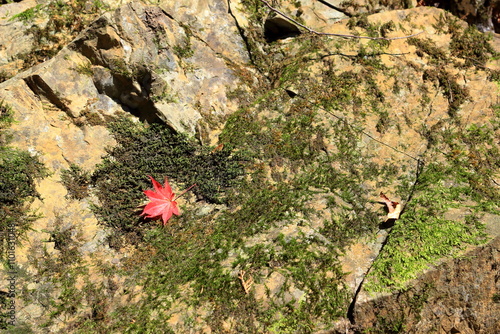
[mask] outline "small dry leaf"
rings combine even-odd
[[[402,207],[401,203],[393,201],[390,200],[385,194],[381,192],[380,196],[384,201],[388,209],[388,216],[387,214],[388,219],[398,219],[401,213]]]
[[[245,280],[244,275],[245,275],[245,271],[241,270],[238,275],[239,280],[240,279],[242,287],[243,287],[245,294],[248,294],[250,290],[250,289],[254,282],[252,277],[250,275],[250,278]]]
[[[213,149],[210,153],[212,154],[218,151],[222,151],[223,147],[224,149],[224,144],[222,143],[220,144]]]

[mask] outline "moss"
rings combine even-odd
[[[424,53],[428,54],[435,62],[439,63],[448,60],[446,53],[435,45],[434,41],[429,38],[424,39],[422,38],[410,38],[406,41],[409,45],[413,45],[417,48],[417,52]]]
[[[233,184],[238,176],[242,175],[241,162],[243,158],[226,148],[215,151],[199,146],[192,140],[183,135],[174,133],[167,125],[154,124],[148,127],[125,118],[112,123],[111,130],[118,144],[91,175],[72,165],[68,171],[63,172],[63,181],[67,186],[71,196],[79,198],[85,194],[88,184],[96,188],[96,194],[102,204],[93,208],[95,212],[107,226],[127,232],[146,222],[136,212],[136,208],[146,199],[141,191],[151,188],[147,174],[161,181],[166,175],[172,180],[186,185],[199,184],[192,190],[199,198],[211,202],[220,203],[224,202],[224,191]]]
[[[131,78],[135,76],[134,70],[129,69],[125,60],[118,58],[114,58],[109,61],[109,68],[112,74],[127,78]]]
[[[449,12],[445,12],[440,14],[438,21],[434,25],[433,23],[433,28],[436,29],[437,33],[440,34],[455,34],[462,30],[463,30],[460,19],[456,17],[452,14]]]
[[[90,23],[100,15],[106,9],[100,1],[95,1],[90,4],[84,1],[75,0],[65,2],[61,1],[52,1],[42,5],[38,5],[19,14],[12,19],[20,19],[28,23],[37,16],[45,15],[50,18],[45,26],[41,27],[35,24],[28,29],[25,33],[33,36],[34,42],[33,50],[17,57],[23,61],[22,69],[27,69],[54,56],[62,47],[68,43]]]
[[[277,261],[283,264],[282,268],[289,271],[295,285],[307,294],[307,300],[302,303],[300,311],[305,312],[311,316],[323,319],[323,321],[333,321],[345,314],[347,308],[348,292],[342,281],[343,273],[338,262],[338,250],[336,245],[332,247],[324,244],[324,241],[317,239],[312,235],[307,236],[303,235],[298,238],[288,238],[283,235],[279,235],[275,243],[282,247],[277,255]],[[326,246],[327,250],[323,252],[316,250],[312,250],[311,245],[321,245]]]
[[[150,96],[151,101],[155,103],[159,102],[168,103],[178,103],[179,101],[178,94],[171,91],[171,90],[167,85],[162,91]]]
[[[372,26],[368,20],[367,14],[362,14],[360,15],[351,17],[348,22],[347,25],[348,28],[353,29],[356,27],[367,29],[371,27]]]
[[[379,120],[376,125],[376,129],[378,133],[384,134],[388,129],[390,125],[389,116],[388,112],[387,111],[384,111],[380,112]]]
[[[12,121],[12,109],[7,105],[1,102],[0,107],[0,233],[0,246],[2,250],[2,259],[4,259],[7,242],[20,242],[26,232],[30,229],[31,223],[39,217],[36,213],[30,212],[27,208],[27,204],[40,195],[36,190],[36,181],[48,175],[47,171],[37,156],[32,156],[27,152],[12,148],[8,146],[8,137],[6,133],[6,129]],[[11,229],[15,229],[17,236],[14,241],[9,237]]]
[[[423,77],[424,81],[433,81],[443,90],[443,95],[447,98],[448,102],[448,115],[452,118],[456,117],[461,106],[469,97],[469,93],[466,87],[464,87],[457,83],[456,78],[450,75],[446,70],[442,69],[429,69],[424,72]]]
[[[308,299],[298,311],[291,307],[286,311],[291,322],[294,315],[298,316],[311,326],[317,317],[329,323],[345,312],[348,297],[341,282],[342,273],[336,258],[338,249],[348,242],[343,236],[353,238],[356,234],[376,227],[378,222],[374,216],[363,204],[367,199],[359,178],[369,178],[374,171],[372,165],[366,165],[366,170],[360,173],[354,171],[364,161],[357,148],[359,134],[340,120],[332,127],[338,152],[325,157],[325,140],[330,140],[331,133],[324,128],[317,112],[310,109],[309,103],[301,102],[282,113],[257,114],[250,108],[241,110],[230,117],[220,138],[225,147],[221,152],[198,147],[185,137],[174,133],[167,127],[159,125],[145,126],[122,120],[111,126],[118,145],[92,175],[92,181],[103,206],[95,208],[104,223],[121,231],[134,230],[142,223],[132,210],[143,200],[142,190],[151,187],[144,175],[151,174],[157,178],[168,174],[173,181],[188,185],[196,181],[201,187],[196,191],[200,199],[227,203],[229,209],[218,214],[212,213],[201,217],[187,211],[163,229],[142,229],[142,251],[137,264],[130,267],[130,275],[141,277],[148,297],[132,307],[119,308],[117,322],[130,328],[151,328],[167,320],[168,314],[161,313],[151,320],[150,310],[160,307],[168,309],[170,304],[167,300],[181,299],[187,303],[199,305],[209,301],[215,314],[231,314],[239,327],[255,328],[255,319],[276,328],[293,327],[293,323],[279,324],[266,318],[266,313],[251,296],[245,296],[238,281],[220,264],[228,258],[230,250],[240,247],[246,255],[232,264],[232,268],[239,267],[258,274],[263,266],[276,265],[288,269],[296,286],[308,292]],[[358,216],[346,224],[343,216],[335,214],[336,223],[327,224],[321,233],[333,238],[326,253],[310,251],[310,245],[324,245],[323,240],[306,237],[290,240],[279,237],[270,248],[248,248],[243,246],[245,238],[267,231],[281,222],[291,222],[314,213],[307,204],[313,194],[310,187],[319,187],[336,192],[348,212],[352,208]],[[272,91],[257,100],[260,108],[275,108],[281,103],[283,96]],[[269,165],[279,177],[274,181],[266,179],[264,165]],[[242,161],[246,169],[246,178],[234,184],[235,177],[241,174]],[[179,288],[188,285],[194,294],[181,296]],[[221,321],[211,320],[212,326],[222,326]],[[345,167],[354,172],[350,175],[340,171]],[[343,166],[338,169],[332,166],[338,162]],[[310,267],[317,268],[312,277]],[[135,322],[132,326],[128,321],[131,317]],[[331,207],[338,206],[333,198]],[[371,217],[368,225],[364,217]],[[192,166],[196,166],[200,172],[195,172]],[[327,160],[317,160],[322,156]]]
[[[13,148],[9,146],[8,128],[14,122],[12,109],[2,101],[0,105],[0,248],[1,258],[6,270],[16,271],[16,280],[20,280],[22,275],[22,269],[17,268],[15,253],[13,249],[26,237],[26,232],[30,230],[33,222],[41,216],[30,210],[29,205],[34,199],[39,197],[36,187],[37,180],[46,177],[48,173],[38,156],[32,156],[28,152]],[[0,328],[8,333],[32,332],[29,326],[19,320],[14,328],[5,326],[6,322],[1,321]],[[1,311],[0,318],[10,319],[9,313]],[[6,298],[7,293],[3,293],[0,298]]]
[[[59,251],[57,262],[60,265],[69,266],[81,263],[82,262],[81,255],[79,251],[79,248],[82,244],[80,232],[72,225],[68,224],[63,216],[57,214],[53,226],[53,228],[49,231],[44,231],[50,235],[50,236],[47,242],[53,242],[55,250]]]
[[[205,321],[215,331],[221,331],[226,319],[230,318],[235,332],[309,332],[329,328],[337,318],[345,315],[350,296],[342,281],[344,274],[337,259],[345,247],[361,236],[376,234],[383,212],[371,200],[384,187],[399,185],[394,191],[410,201],[374,268],[373,275],[378,281],[391,287],[400,287],[422,267],[424,262],[469,243],[482,241],[482,227],[478,220],[480,210],[490,207],[496,197],[478,186],[489,175],[482,168],[473,171],[461,159],[465,156],[480,154],[479,164],[496,163],[487,147],[478,148],[492,136],[488,129],[472,129],[457,141],[476,143],[478,151],[460,146],[463,151],[455,164],[429,163],[414,185],[414,161],[377,163],[377,147],[363,132],[365,115],[376,116],[380,119],[377,129],[381,132],[389,130],[387,98],[378,86],[373,69],[384,69],[378,56],[386,45],[373,42],[359,48],[357,57],[341,56],[355,67],[350,72],[340,72],[335,66],[331,45],[322,38],[292,40],[286,47],[264,44],[258,30],[267,12],[260,1],[244,1],[244,9],[252,13],[251,26],[246,37],[253,61],[265,75],[247,96],[244,106],[229,117],[219,138],[222,150],[203,147],[163,125],[155,124],[148,126],[123,119],[110,126],[118,144],[92,174],[91,182],[101,203],[95,209],[103,223],[121,233],[133,231],[141,236],[133,241],[139,251],[124,265],[123,274],[142,287],[142,298],[135,303],[119,307],[109,316],[98,299],[94,299],[95,321],[104,328],[115,331],[153,331],[166,323],[177,307],[207,311],[210,315]],[[176,190],[197,183],[196,200],[209,211],[184,209],[182,215],[173,219],[165,227],[156,228],[139,218],[135,207],[144,200],[142,190],[151,188],[147,174],[161,180],[167,174]],[[244,269],[260,285],[276,270],[285,277],[283,288],[269,300],[267,310],[251,293],[246,295],[234,273]],[[441,88],[451,104],[458,98],[457,109],[468,95],[446,71],[428,71],[425,79],[434,81]],[[443,211],[463,203],[461,195],[478,201],[475,213],[459,224],[442,218]],[[403,332],[403,320],[394,318],[381,320],[385,329]],[[436,126],[435,145],[429,146],[429,157],[448,141]],[[285,292],[292,286],[306,293],[305,298],[285,300]],[[430,42],[418,45],[432,57],[443,57]],[[185,327],[197,331],[195,320],[199,313],[185,316]],[[388,33],[392,27],[388,26],[367,26],[376,35]],[[290,235],[278,234],[283,226],[296,227],[297,233]],[[125,246],[133,239],[114,234],[113,238]],[[296,96],[290,97],[282,89],[291,86],[298,87]],[[417,309],[426,301],[416,298],[408,307]],[[309,65],[322,59],[322,73]],[[323,203],[325,207],[319,210],[311,204]],[[261,42],[262,52],[251,46]],[[249,73],[240,72],[251,82]],[[318,226],[313,232],[311,220]],[[481,173],[481,177],[474,178],[473,173]]]
[[[387,37],[387,34],[390,32],[394,31],[396,28],[396,26],[393,21],[389,21],[384,23],[380,26],[380,30],[382,37]]]
[[[427,153],[432,159],[419,175],[413,188],[410,202],[405,207],[404,212],[394,227],[382,252],[374,263],[370,276],[373,280],[366,288],[377,290],[404,287],[406,282],[439,258],[455,254],[467,245],[483,243],[487,239],[480,218],[485,211],[499,215],[497,204],[500,199],[500,193],[493,183],[500,165],[498,148],[494,145],[495,121],[490,124],[478,125],[473,124],[464,129],[461,125],[448,125],[444,131],[435,130],[437,147],[431,147]],[[445,215],[450,209],[468,207],[469,213],[461,220],[446,219]],[[444,159],[438,159],[442,154]]]
[[[91,77],[94,75],[94,74],[91,62],[86,62],[78,65],[75,69],[78,73]]]
[[[14,15],[8,20],[11,21],[18,20],[23,22],[26,23],[26,24],[32,22],[39,14],[40,9],[41,11],[42,5],[40,4],[28,9],[20,13]]]
[[[391,334],[406,333],[407,331],[405,327],[405,323],[406,319],[405,315],[402,312],[398,314],[392,314],[389,316],[377,316],[377,322],[374,328],[370,329],[369,333],[384,334]]]
[[[67,188],[68,192],[67,196],[72,199],[80,200],[88,196],[90,180],[90,173],[84,170],[78,166],[73,164],[70,168],[61,172],[61,181],[65,186]]]
[[[475,26],[470,26],[459,33],[457,32],[453,34],[450,45],[451,55],[465,59],[465,66],[485,66],[486,61],[490,59],[493,56],[498,56],[498,54],[490,44],[491,38],[489,35],[479,32]]]
[[[186,37],[183,42],[182,44],[177,45],[173,47],[173,51],[175,55],[180,58],[189,58],[193,56],[194,55],[194,51],[192,48],[191,43],[189,37]]]
[[[8,134],[6,130],[14,121],[12,108],[2,100],[1,102],[0,100],[0,144],[3,148],[8,142],[9,138]]]

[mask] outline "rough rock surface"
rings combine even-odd
[[[239,80],[220,54],[220,46],[211,47],[210,40],[205,41],[191,33],[190,29],[172,15],[157,7],[148,7],[136,2],[122,7],[112,14],[107,14],[92,24],[88,30],[68,47],[77,51],[87,58],[93,71],[93,80],[100,94],[106,95],[143,119],[154,121],[159,118],[177,130],[193,134],[199,131],[201,136],[208,137],[212,129],[206,127],[208,122],[199,122],[203,115],[205,120],[221,118],[238,107],[225,97],[231,86],[237,84]],[[234,34],[235,25],[227,31],[230,36]]]
[[[37,2],[35,0],[31,1],[14,2],[0,6],[0,30],[2,36],[9,36],[0,42],[0,67],[3,72],[12,75],[20,64],[15,64],[17,63],[10,64],[15,56],[21,54],[29,52],[31,50],[33,42],[33,36],[27,35],[25,25],[23,22],[15,20],[11,20],[11,17],[36,6]],[[12,39],[16,41],[16,43],[12,43]]]
[[[372,328],[378,330],[385,328],[398,328],[406,333],[496,333],[500,327],[498,293],[500,286],[499,268],[500,264],[500,237],[488,244],[465,254],[459,258],[445,262],[434,268],[411,284],[407,290],[397,294],[377,299],[371,302],[360,304],[355,313],[356,324],[361,328]]]
[[[449,11],[458,17],[466,21],[470,24],[477,26],[478,29],[484,32],[500,32],[500,2],[496,0],[490,1],[478,0],[410,0],[392,0],[376,1],[356,0],[354,1],[347,1],[340,4],[341,9],[349,13],[361,12],[370,13],[398,9],[413,8],[419,6],[426,6],[444,9]]]
[[[15,111],[16,124],[12,128],[14,146],[39,156],[53,174],[39,183],[39,192],[43,201],[34,201],[31,209],[44,213],[27,236],[29,242],[18,248],[17,263],[33,275],[41,275],[40,266],[50,266],[50,257],[55,261],[66,255],[64,251],[76,247],[83,263],[93,269],[96,262],[104,261],[117,265],[127,254],[118,254],[107,245],[108,232],[100,226],[89,208],[91,200],[75,201],[65,197],[68,191],[61,183],[61,171],[74,164],[91,171],[114,142],[105,126],[108,121],[124,112],[132,112],[149,121],[163,119],[176,129],[193,135],[197,133],[208,141],[215,123],[209,120],[223,118],[226,113],[234,111],[237,106],[228,101],[225,94],[239,80],[228,67],[225,58],[199,38],[190,35],[187,27],[178,24],[170,15],[159,8],[136,3],[132,3],[102,17],[94,23],[77,39],[53,58],[21,73],[0,85],[0,98]],[[60,297],[57,285],[45,279],[35,282],[20,280],[17,285],[26,286],[36,304],[18,304],[18,322],[32,324],[40,322],[47,314],[41,305]],[[13,35],[19,43],[9,43],[5,51],[5,66],[12,66],[10,59],[31,49],[30,35],[25,36],[22,22],[11,22],[6,18],[4,28],[20,30]],[[59,233],[69,233],[75,241],[67,249],[56,246],[53,237]],[[120,282],[120,277],[106,277],[98,270],[90,269],[88,276],[95,282]],[[7,16],[14,9],[20,12],[35,5],[29,1],[0,7]],[[241,49],[240,58],[233,61],[245,62],[244,47],[232,45],[231,49]],[[227,29],[235,29],[234,24],[226,23]],[[216,35],[227,31],[214,28]],[[118,299],[125,303],[126,297],[118,295]],[[203,114],[207,123],[200,122]],[[228,43],[237,43],[233,37]],[[13,31],[5,30],[11,37]]]

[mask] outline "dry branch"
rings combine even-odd
[[[245,294],[248,294],[252,285],[254,284],[253,279],[250,275],[250,278],[245,280],[244,275],[245,275],[245,271],[241,270],[238,275],[239,280],[240,279],[242,287],[243,287]]]
[[[329,36],[348,38],[366,39],[375,40],[386,40],[388,41],[393,40],[410,38],[418,35],[423,33],[423,31],[411,35],[405,36],[388,38],[384,37],[378,37],[360,36],[345,34],[325,33],[316,31],[304,25],[293,19],[281,11],[273,7],[265,0],[259,0],[263,3],[270,9],[283,17],[287,20],[297,25],[311,33],[318,35]]]

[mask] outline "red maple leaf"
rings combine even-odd
[[[147,218],[156,219],[161,218],[163,221],[163,225],[166,225],[167,221],[171,218],[173,214],[180,215],[179,209],[175,200],[176,198],[168,182],[167,176],[166,178],[165,176],[164,187],[152,177],[148,176],[151,180],[153,184],[154,190],[145,190],[144,193],[151,201],[145,206],[141,215],[143,215]],[[177,197],[178,198],[196,185],[194,184]]]
[[[173,214],[180,215],[179,208],[178,210],[177,204],[174,200],[175,195],[172,190],[168,182],[168,180],[165,176],[165,182],[163,186],[152,177],[148,176],[151,180],[154,187],[154,191],[150,190],[145,190],[144,193],[151,201],[145,207],[141,215],[143,215],[147,218],[157,219],[161,217],[162,218],[164,226]]]

